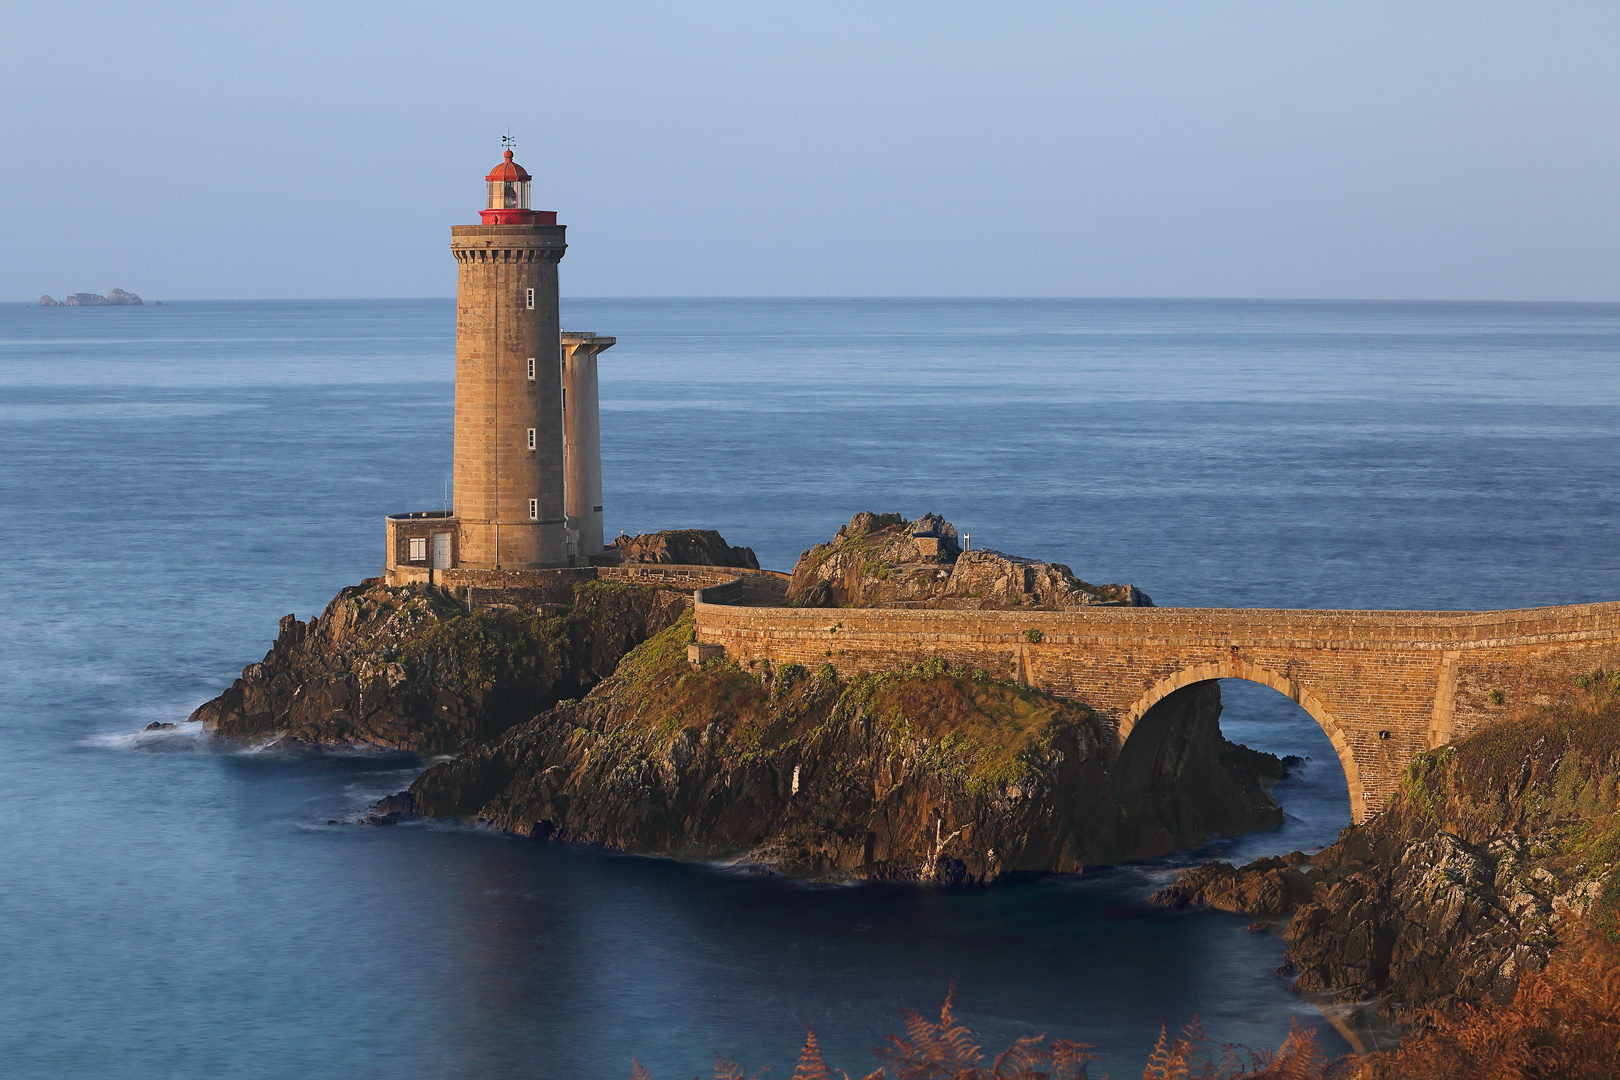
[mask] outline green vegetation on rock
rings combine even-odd
[[[411,794],[427,815],[480,819],[519,834],[591,840],[628,850],[709,859],[741,859],[790,873],[962,881],[1030,870],[1076,871],[1084,865],[1164,853],[1218,835],[1275,825],[1278,811],[1261,784],[1258,762],[1218,736],[1218,690],[1191,699],[1170,733],[1185,749],[1165,756],[1166,768],[1185,770],[1152,789],[1174,793],[1150,815],[1117,801],[1109,777],[1113,731],[1086,707],[940,660],[841,678],[829,660],[811,669],[795,662],[744,668],[718,657],[695,669],[687,659],[693,631],[689,613],[624,657],[615,672],[581,700],[563,703],[421,775]]]
[[[1347,828],[1336,843],[1317,855],[1260,861],[1240,869],[1213,863],[1190,871],[1160,897],[1168,902],[1200,901],[1262,917],[1288,917],[1289,959],[1300,971],[1297,987],[1345,1002],[1373,1002],[1381,1019],[1405,1024],[1431,1006],[1508,1003],[1525,974],[1542,970],[1556,951],[1596,930],[1612,944],[1620,944],[1620,677],[1601,671],[1577,679],[1568,700],[1554,707],[1526,710],[1413,759],[1385,810],[1365,824]]]

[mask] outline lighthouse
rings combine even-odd
[[[451,226],[451,250],[457,265],[457,282],[452,505],[442,510],[389,516],[386,574],[390,582],[433,579],[432,570],[515,571],[588,564],[603,557],[602,489],[596,357],[616,340],[590,333],[564,333],[560,324],[558,270],[567,248],[565,226],[558,224],[556,212],[531,208],[532,177],[508,150],[485,178],[485,203],[479,224]]]

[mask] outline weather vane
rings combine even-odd
[[[510,133],[510,128],[507,133],[503,135],[501,141],[503,149],[515,152],[516,144],[516,140]]]

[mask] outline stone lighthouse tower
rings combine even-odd
[[[558,265],[566,250],[566,231],[553,212],[530,208],[531,176],[508,151],[486,178],[487,197],[479,225],[451,226],[451,250],[458,268],[453,451],[453,509],[389,515],[385,572],[391,584],[419,581],[471,584],[482,572],[537,570],[603,561],[602,488],[596,357],[616,340],[589,333],[562,333],[559,318]]]
[[[467,568],[518,569],[568,563],[569,555],[565,526],[558,265],[566,250],[565,227],[556,223],[556,213],[530,209],[530,176],[506,150],[503,160],[487,175],[487,202],[480,225],[453,226],[451,247],[458,269],[453,486],[459,529],[459,565]]]

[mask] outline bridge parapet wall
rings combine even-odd
[[[1476,613],[1158,608],[1102,608],[1073,611],[747,608],[712,602],[725,597],[706,590],[695,605],[698,641],[718,645],[743,666],[791,662],[813,667],[827,661],[843,674],[884,670],[933,657],[980,668],[1086,704],[1115,725],[1122,744],[1147,709],[1176,688],[1207,678],[1244,678],[1270,685],[1302,704],[1326,731],[1346,769],[1354,815],[1360,821],[1382,806],[1412,756],[1499,719],[1520,704],[1549,704],[1568,693],[1572,676],[1620,665],[1620,603]]]

